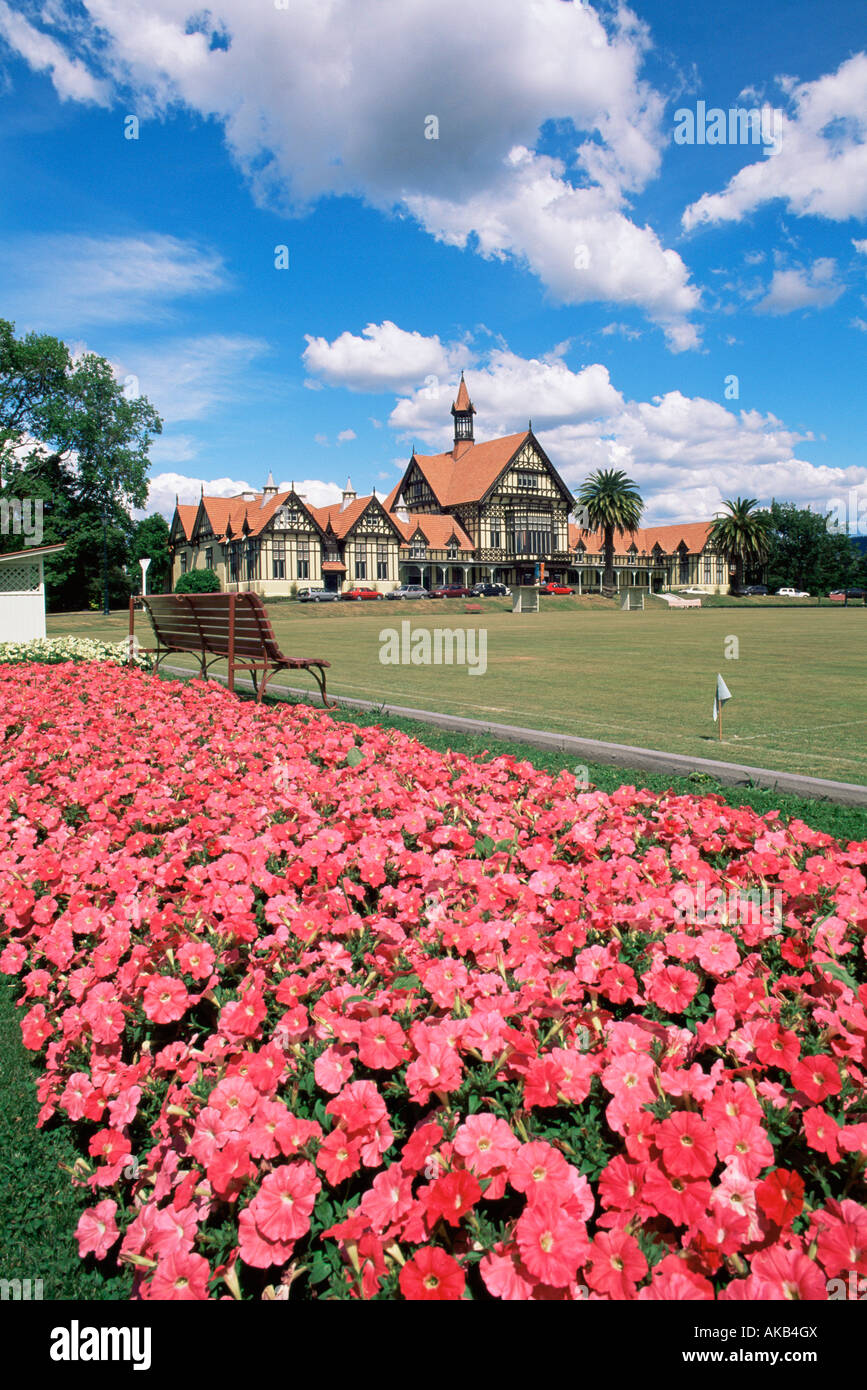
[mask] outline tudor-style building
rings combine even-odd
[[[400,480],[384,500],[374,494],[359,498],[348,480],[340,503],[316,508],[292,488],[279,492],[270,473],[262,493],[248,492],[232,498],[201,497],[197,506],[176,506],[170,534],[173,585],[191,567],[215,570],[225,591],[252,589],[265,596],[286,596],[303,587],[342,590],[359,584],[386,593],[406,582],[431,587],[445,582],[530,584],[541,578],[558,580],[584,591],[600,590],[602,577],[602,536],[586,532],[569,520],[576,501],[529,427],[523,432],[476,444],[474,437],[474,409],[463,376],[452,408],[454,439],[452,450],[431,456],[413,453]],[[615,573],[618,587],[642,587],[656,592],[691,584],[711,593],[724,591],[729,581],[726,563],[708,549],[709,521],[640,529],[624,537],[616,537]]]

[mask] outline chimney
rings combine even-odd
[[[357,495],[353,489],[350,478],[347,478],[347,483],[342,495],[342,500],[340,510],[343,511],[355,500]]]

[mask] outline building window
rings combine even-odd
[[[186,551],[181,551],[180,563],[181,575],[187,572],[188,559]]]
[[[411,558],[424,560],[426,554],[426,542],[422,539],[413,539],[411,547]]]
[[[384,543],[380,543],[377,548],[377,580],[384,580],[388,578],[388,546]]]
[[[238,553],[238,547],[236,543],[230,543],[229,548],[229,572],[230,582],[236,583],[238,580],[239,560]]]
[[[205,568],[213,570],[213,548],[209,546],[205,550]]]
[[[246,543],[246,576],[248,581],[258,580],[259,576],[259,551],[258,542],[251,539]]]
[[[705,556],[703,563],[703,574],[705,583],[710,583],[712,579],[712,564],[710,556]]]
[[[490,544],[492,548],[501,548],[502,543],[500,525],[498,521],[495,525],[492,523],[490,531]]]
[[[299,538],[297,542],[297,579],[305,579],[309,578],[309,541],[305,538]]]
[[[679,562],[679,582],[683,584],[688,583],[690,578],[689,569],[689,561],[688,557],[681,556]]]
[[[362,550],[357,553],[355,563],[355,575],[356,579],[367,579],[367,565],[366,552]]]
[[[285,578],[285,542],[283,538],[279,538],[274,537],[272,540],[272,578],[281,580]]]
[[[515,555],[531,555],[548,556],[552,551],[552,518],[550,513],[521,510],[516,510],[507,514],[506,524],[507,553]]]
[[[717,574],[717,582],[721,583],[725,582],[726,575],[725,570],[725,562],[723,557],[717,557],[717,564],[716,568]]]
[[[521,490],[538,490],[539,481],[537,473],[523,471],[519,471],[517,475],[517,487]]]

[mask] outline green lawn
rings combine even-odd
[[[671,611],[655,604],[646,611],[625,613],[603,599],[543,598],[540,614],[513,615],[510,600],[479,600],[480,613],[466,613],[466,601],[316,605],[272,603],[270,611],[278,639],[287,654],[324,657],[332,662],[328,686],[334,693],[592,738],[867,784],[867,608],[859,607],[769,606],[748,599],[742,605]],[[380,664],[380,631],[405,621],[418,627],[476,627],[487,631],[487,672],[471,677],[465,668]],[[121,640],[128,626],[125,612],[106,619],[97,614],[51,614],[48,634],[70,633]],[[711,712],[717,672],[721,672],[734,697],[725,710],[724,739],[718,740]],[[738,639],[738,659],[726,659],[731,637]],[[139,615],[141,640],[150,641],[149,623]],[[173,664],[194,666],[193,659],[178,657]],[[298,685],[306,678],[297,675],[284,683]]]
[[[15,980],[1,979],[0,984],[0,1274],[5,1279],[31,1280],[31,1297],[39,1297],[34,1281],[42,1280],[41,1296],[46,1300],[112,1300],[129,1298],[132,1280],[130,1270],[104,1274],[93,1258],[79,1259],[75,1231],[82,1210],[108,1194],[100,1192],[95,1199],[89,1187],[73,1185],[70,1170],[81,1152],[71,1131],[51,1120],[45,1129],[36,1129],[39,1109],[34,1082],[43,1069],[21,1043],[20,1011],[14,1003],[20,988]]]

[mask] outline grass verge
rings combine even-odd
[[[42,1131],[36,1128],[39,1108],[35,1087],[36,1073],[29,1053],[22,1045],[15,982],[0,977],[0,1278],[28,1280],[41,1280],[44,1300],[121,1300],[129,1298],[132,1274],[106,1274],[91,1257],[81,1261],[74,1233],[82,1210],[107,1194],[100,1192],[96,1200],[87,1188],[73,1186],[68,1170],[79,1155],[69,1130],[50,1122]]]

